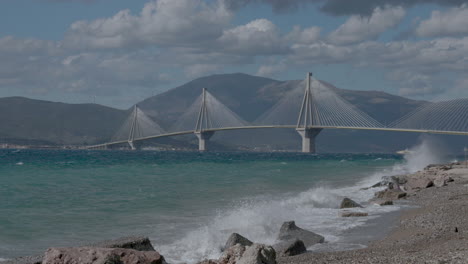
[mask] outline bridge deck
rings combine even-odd
[[[398,132],[424,133],[433,134],[458,135],[468,135],[468,132],[456,131],[441,131],[433,130],[411,129],[389,128],[380,128],[358,127],[350,127],[328,126],[314,126],[309,128],[336,129],[361,130],[381,131]],[[235,130],[262,129],[276,129],[287,128],[294,129],[297,127],[294,125],[271,125],[269,126],[252,126],[234,127],[230,127],[210,129],[202,130],[205,132],[228,131]],[[186,135],[195,133],[195,131],[183,131],[179,132],[175,132],[157,135],[139,138],[135,138],[134,142],[167,137]],[[86,147],[89,149],[93,149],[105,147],[115,145],[128,143],[127,139],[125,141],[118,141],[95,145]]]

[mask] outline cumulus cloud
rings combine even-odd
[[[401,7],[389,7],[382,9],[377,7],[369,18],[356,15],[352,16],[343,24],[337,29],[331,33],[328,37],[331,43],[340,44],[351,44],[361,42],[365,40],[375,39],[383,33],[399,24],[406,14],[405,10]]]
[[[438,11],[433,11],[430,18],[426,20],[421,21],[415,30],[416,35],[422,37],[430,37],[453,36],[464,36],[468,35],[468,6],[465,4],[460,7],[454,8],[444,12]]]
[[[111,18],[98,19],[93,21],[79,21],[72,24],[64,40],[64,46],[76,49],[84,49],[121,48],[151,45],[158,45],[167,46],[171,45],[184,46],[195,46],[207,43],[221,36],[224,28],[231,19],[232,13],[226,9],[222,1],[208,4],[201,0],[157,0],[146,3],[139,15],[132,15],[128,9],[119,12]]]
[[[270,21],[266,19],[257,19],[245,24],[231,29],[225,30],[219,41],[221,45],[226,51],[231,52],[247,54],[279,54],[287,52],[288,48],[287,44],[283,39],[277,27]]]

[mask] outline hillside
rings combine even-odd
[[[20,142],[26,144],[90,144],[106,142],[115,133],[130,112],[93,104],[70,104],[42,101],[18,97],[0,98],[0,142]],[[280,81],[243,74],[224,74],[200,78],[147,99],[137,104],[164,128],[168,129],[186,110],[201,93],[202,88],[207,88],[211,93],[232,110],[247,121],[255,120],[282,98],[290,90],[298,87],[301,81]],[[370,131],[324,130],[318,137],[318,152],[392,152],[409,147],[417,143],[420,134]],[[300,138],[294,130],[288,129],[218,132],[212,139],[216,149],[280,150],[299,150]],[[323,82],[341,96],[363,111],[382,123],[387,124],[399,118],[419,106],[421,102],[379,91],[356,91],[337,88],[329,83]],[[153,141],[161,146],[172,146],[194,148],[197,142],[194,135]],[[460,137],[435,136],[458,148],[460,144]]]
[[[6,98],[0,98],[0,121],[1,125],[0,136],[0,140],[6,141],[10,143],[20,143],[27,142],[39,144],[86,144],[100,142],[110,137],[120,125],[126,117],[127,111],[120,110],[95,104],[69,104],[36,100],[20,97],[10,97]]]

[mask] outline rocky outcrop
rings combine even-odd
[[[349,208],[362,208],[362,206],[356,202],[348,198],[344,198],[341,203],[340,205],[340,209]]]
[[[343,217],[364,217],[368,216],[368,213],[360,212],[344,212],[340,215]]]
[[[150,241],[147,237],[126,237],[117,239],[105,241],[94,244],[87,245],[88,247],[105,248],[121,248],[132,249],[140,251],[155,251]],[[41,264],[41,263],[45,255],[40,255],[36,256],[31,256],[15,258],[15,259],[4,262],[0,262],[2,264]]]
[[[278,240],[283,241],[293,240],[298,239],[303,241],[306,247],[309,247],[315,244],[324,242],[324,237],[313,232],[297,227],[294,221],[288,221],[290,222],[285,222],[281,227],[280,232],[278,238]]]
[[[274,250],[275,249],[277,256],[293,256],[301,254],[307,251],[306,246],[305,248],[304,242],[298,239],[294,239],[296,240],[292,240],[286,241],[273,245]]]
[[[378,192],[375,194],[376,198],[386,200],[397,200],[403,198],[407,196],[407,193],[399,190],[392,189],[388,189]]]
[[[139,251],[131,249],[115,248],[78,247],[76,248],[49,248],[46,252],[42,262],[44,264],[166,264],[164,259],[157,251]]]
[[[240,259],[235,263],[239,264],[276,264],[276,253],[274,249],[270,246],[268,246],[260,244],[253,244],[252,246],[246,247],[246,249],[244,253]]]
[[[254,243],[252,242],[246,238],[236,233],[232,233],[234,234],[231,234],[226,243],[223,249],[227,249],[237,244],[239,244],[243,246],[250,246]]]
[[[198,264],[276,264],[276,253],[273,247],[255,243],[249,246],[244,246],[240,244],[237,244],[225,250],[221,257],[217,260],[204,260]]]
[[[119,238],[119,239],[100,242],[96,244],[92,245],[93,247],[108,248],[121,248],[132,249],[140,251],[155,251],[148,237],[125,237],[123,238]]]

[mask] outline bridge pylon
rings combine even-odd
[[[129,136],[127,141],[132,151],[137,149],[135,146],[134,142],[136,130],[137,123],[138,117],[138,107],[136,104],[134,107],[133,115],[133,119],[131,124]]]
[[[210,117],[208,109],[206,100],[207,92],[206,88],[203,88],[202,93],[202,101],[197,120],[196,126],[194,132],[198,139],[199,143],[199,151],[206,151],[208,148],[208,143],[209,139],[213,136],[215,132],[213,131],[206,131],[206,129],[208,129],[212,127],[213,126]]]
[[[316,111],[313,104],[313,97],[311,89],[311,79],[312,73],[308,72],[306,79],[306,86],[302,104],[297,124],[296,130],[302,138],[302,153],[316,153],[316,147],[315,140],[318,135],[322,130],[322,128],[314,128],[314,115]]]

